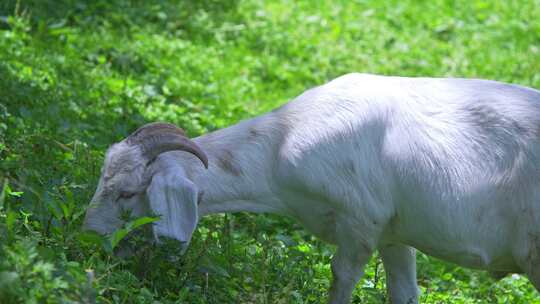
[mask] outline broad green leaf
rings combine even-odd
[[[113,250],[117,246],[120,241],[124,238],[132,231],[143,225],[155,222],[159,220],[159,217],[142,217],[128,223],[124,225],[124,228],[119,229],[112,233],[109,238],[111,247]]]
[[[14,230],[14,225],[17,219],[18,215],[18,213],[12,210],[8,210],[6,214],[6,224],[8,231],[13,232]]]
[[[160,218],[158,217],[140,217],[142,218],[137,218],[137,219],[130,222],[126,225],[126,228],[130,231],[131,231],[143,225],[159,221]]]
[[[53,215],[57,220],[61,220],[64,218],[64,214],[61,207],[62,204],[53,199],[50,199],[45,202],[47,208]]]
[[[3,179],[2,184],[2,188],[0,192],[0,209],[4,208],[4,204],[6,192],[7,191],[8,179],[6,178],[7,179]]]
[[[80,241],[84,243],[89,243],[97,245],[101,245],[104,239],[101,235],[94,231],[85,231],[80,233],[78,233],[76,238]]]
[[[113,233],[112,234],[109,239],[110,239],[112,249],[114,249],[117,245],[129,232],[127,229],[123,228],[117,230]]]

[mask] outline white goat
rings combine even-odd
[[[319,238],[338,246],[332,261],[333,280],[329,303],[349,303],[353,288],[362,274],[363,267],[375,250],[379,250],[387,275],[388,292],[392,303],[418,303],[414,247],[430,255],[468,267],[487,270],[499,277],[511,272],[524,272],[536,288],[540,290],[540,91],[518,86],[483,80],[390,77],[359,74],[349,74],[306,92],[287,104],[265,115],[189,140],[179,128],[163,123],[146,125],[108,150],[99,184],[85,219],[85,228],[108,234],[123,223],[117,218],[121,210],[128,209],[135,215],[145,214],[145,205],[163,217],[154,226],[155,235],[175,238],[187,246],[199,218],[210,213],[244,211],[277,213],[296,219]]]

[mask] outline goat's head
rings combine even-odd
[[[135,217],[147,215],[152,210],[154,214],[161,216],[160,220],[154,224],[154,236],[174,237],[183,242],[188,243],[195,226],[197,219],[196,204],[197,192],[193,185],[185,176],[184,172],[175,172],[175,184],[172,190],[180,193],[173,198],[165,192],[171,191],[171,182],[165,185],[156,178],[149,165],[154,159],[162,153],[176,150],[189,152],[196,156],[208,167],[208,161],[206,155],[194,142],[190,140],[180,128],[168,123],[151,123],[140,128],[120,142],[112,145],[107,151],[99,182],[95,193],[87,210],[84,222],[83,229],[96,231],[101,234],[108,234],[121,227],[124,221],[122,214],[128,212]],[[169,212],[176,212],[173,216],[168,215]],[[190,189],[181,189],[183,186]]]

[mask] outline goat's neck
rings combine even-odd
[[[209,157],[209,168],[205,169],[196,161],[191,161],[188,174],[202,193],[199,209],[200,216],[213,213],[246,211],[255,212],[268,212],[282,214],[287,214],[286,209],[272,191],[274,187],[273,170],[279,138],[279,128],[275,127],[270,114],[258,118],[242,122],[234,126],[216,131],[194,139],[194,140]]]

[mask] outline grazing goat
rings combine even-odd
[[[294,218],[319,238],[338,246],[331,265],[333,281],[329,294],[329,303],[349,303],[354,286],[361,277],[364,266],[375,250],[379,250],[386,271],[389,297],[392,303],[418,303],[418,290],[416,281],[415,248],[430,255],[467,267],[486,270],[498,277],[514,272],[526,274],[536,289],[540,289],[540,91],[488,80],[390,77],[361,74],[348,74],[308,91],[272,112],[190,140],[181,129],[165,122],[145,125],[107,151],[99,184],[87,212],[84,227],[102,233],[110,233],[123,224],[118,215],[128,209],[135,215],[145,215],[148,209],[162,217],[153,226],[154,236],[174,238],[187,246],[200,217],[214,213],[243,211],[276,213]]]

